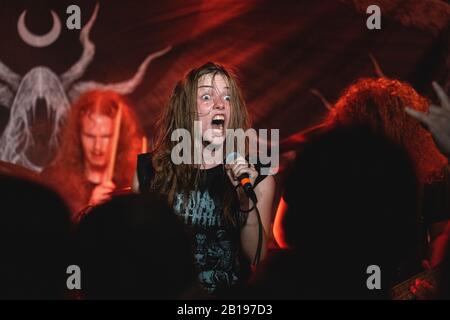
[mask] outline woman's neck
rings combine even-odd
[[[207,150],[206,152],[211,155],[212,159],[210,160],[216,160],[214,161],[205,161],[204,154],[205,156],[205,146],[204,144],[202,151],[202,162],[199,167],[200,170],[205,170],[210,169],[216,167],[221,164],[223,163],[218,161],[222,160],[223,162],[223,159],[215,159],[216,153],[216,151],[212,150]],[[223,158],[223,152],[221,152],[218,156]]]
[[[213,168],[219,166],[217,165],[221,165],[216,163],[214,164],[208,164],[202,163],[199,168],[201,170],[205,170]]]

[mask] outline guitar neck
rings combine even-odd
[[[409,290],[414,284],[417,279],[425,280],[431,284],[435,283],[439,273],[439,268],[433,268],[435,269],[426,270],[418,274],[417,274],[403,282],[394,286],[391,290],[391,296],[393,300],[413,300],[416,296]]]

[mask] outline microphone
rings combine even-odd
[[[256,206],[257,200],[257,198],[252,186],[251,181],[248,174],[247,173],[243,173],[238,177],[239,185],[241,186],[245,193],[253,202]],[[246,162],[244,158],[238,153],[234,152],[230,153],[226,156],[226,164],[237,163],[239,161],[243,162],[242,161]]]

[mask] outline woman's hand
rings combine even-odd
[[[250,181],[252,185],[253,186],[258,176],[258,173],[253,164],[249,164],[244,161],[246,160],[242,161],[243,162],[232,164],[226,164],[225,167],[228,176],[231,182],[235,187],[239,184],[239,180],[238,178],[243,174],[248,174]]]
[[[443,89],[434,81],[432,85],[438,96],[440,101],[441,106],[430,105],[428,113],[425,113],[406,107],[405,110],[407,114],[424,124],[432,135],[436,144],[440,151],[448,157],[450,156],[450,99]]]

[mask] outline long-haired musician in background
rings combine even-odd
[[[449,114],[450,106],[449,99],[444,90],[437,83],[433,84],[434,89],[441,102],[441,107],[431,105],[429,100],[419,94],[407,83],[392,79],[384,78],[370,79],[360,79],[346,89],[336,103],[325,122],[305,133],[305,140],[331,128],[355,126],[364,126],[369,128],[374,132],[388,138],[405,149],[412,161],[420,188],[419,199],[411,198],[411,201],[417,201],[420,207],[421,229],[428,232],[428,237],[422,237],[422,251],[426,250],[431,252],[418,252],[423,258],[429,258],[422,263],[425,268],[435,267],[441,263],[450,228],[450,168],[448,164],[448,158],[450,154]],[[284,217],[289,210],[289,203],[285,191],[274,225],[274,233],[277,240],[283,246],[289,245],[284,240],[289,231],[283,228]],[[290,232],[295,235],[299,231],[293,228]],[[419,120],[428,128],[423,127],[415,118]],[[414,295],[418,289],[414,287]]]
[[[404,108],[408,108],[414,113],[428,113],[436,109],[427,98],[423,97],[409,84],[393,79],[380,78],[376,79],[361,79],[347,89],[337,102],[327,121],[330,125],[341,126],[346,126],[354,124],[366,125],[375,131],[385,135],[392,140],[406,149],[414,164],[421,188],[421,217],[428,231],[430,240],[430,262],[432,266],[438,265],[442,259],[443,250],[440,238],[444,233],[445,226],[450,220],[450,169],[445,149],[433,140],[434,132],[430,132],[417,121],[408,115]],[[434,83],[434,89],[441,99],[443,106],[445,93],[438,85]],[[445,123],[447,119],[442,115],[439,120]]]
[[[73,105],[66,119],[60,143],[60,148],[52,164],[41,173],[44,183],[49,184],[63,195],[72,212],[72,217],[75,222],[78,218],[77,214],[88,205],[97,205],[109,199],[116,188],[123,188],[131,185],[135,164],[136,155],[141,152],[142,144],[142,135],[137,122],[130,108],[119,94],[112,91],[101,91],[97,90],[86,93]]]
[[[171,157],[173,148],[179,143],[171,139],[175,130],[182,129],[194,135],[194,122],[201,123],[202,141],[199,148],[202,153],[206,146],[217,143],[219,149],[224,147],[218,140],[225,139],[226,129],[249,129],[249,123],[247,110],[234,75],[222,66],[214,63],[208,63],[190,71],[184,79],[177,84],[157,126],[155,146],[150,154],[140,155],[138,162],[138,187],[140,191],[154,191],[165,196],[177,215],[186,225],[192,237],[195,262],[200,282],[207,291],[219,295],[221,290],[230,288],[243,280],[250,264],[258,254],[262,257],[265,251],[272,210],[275,182],[273,176],[264,176],[258,172],[258,166],[245,163],[224,165],[216,163],[208,164],[203,156],[201,163],[175,164]],[[256,206],[261,216],[261,225],[254,206],[238,185],[238,177],[244,174],[248,174],[258,200]]]

